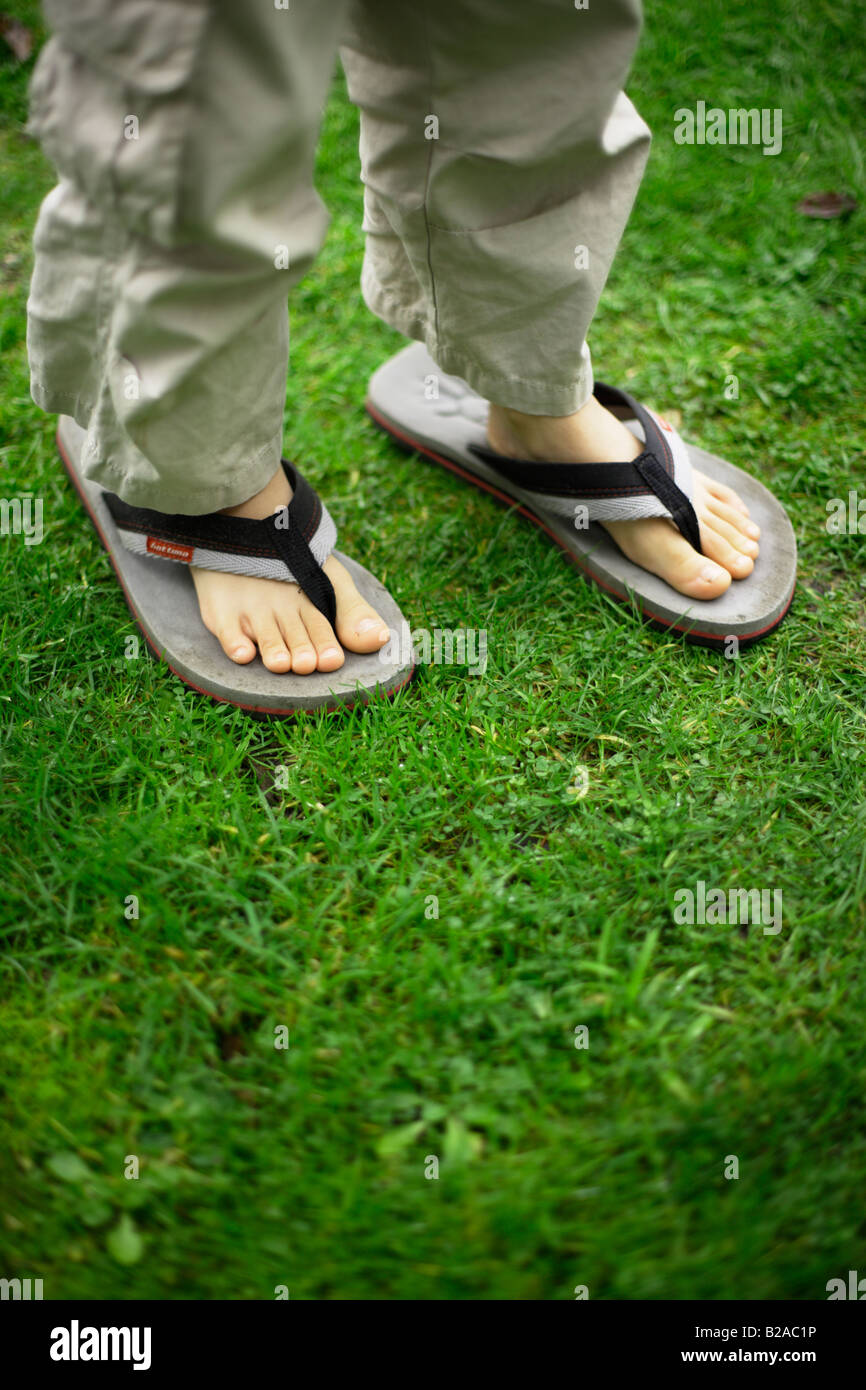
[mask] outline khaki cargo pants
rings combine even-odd
[[[47,411],[71,414],[87,431],[87,475],[132,503],[170,512],[202,513],[239,502],[264,486],[279,464],[288,360],[288,292],[311,265],[325,233],[328,217],[311,181],[317,132],[339,47],[352,100],[360,107],[366,248],[361,290],[370,309],[402,333],[423,341],[442,371],[460,376],[487,399],[533,414],[568,414],[582,407],[593,389],[586,334],[643,172],[650,134],[621,90],[639,33],[639,0],[480,0],[43,0],[52,35],[33,73],[30,125],[58,170],[59,183],[45,199],[36,225],[28,336],[33,398]]]

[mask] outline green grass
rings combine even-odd
[[[0,1136],[0,1276],[43,1277],[46,1298],[270,1298],[281,1284],[296,1298],[569,1299],[585,1283],[592,1298],[823,1298],[826,1280],[866,1265],[863,1194],[866,1160],[863,941],[866,878],[864,538],[825,532],[826,501],[862,484],[864,215],[817,223],[794,211],[804,194],[831,187],[865,198],[860,134],[865,95],[856,1],[737,0],[724,6],[654,3],[629,89],[657,135],[649,170],[591,337],[597,373],[682,416],[686,434],[761,474],[788,506],[800,542],[801,580],[793,613],[778,634],[734,662],[647,631],[582,582],[545,539],[441,472],[396,452],[361,411],[366,377],[401,341],[362,308],[355,115],[338,82],[327,113],[317,179],[334,221],[318,266],[294,294],[286,448],[321,485],[341,527],[341,544],[390,585],[414,626],[487,629],[488,672],[428,665],[396,699],[368,709],[268,724],[199,698],[148,657],[123,657],[133,627],[108,564],[55,458],[52,423],[29,402],[23,333],[31,227],[52,174],[21,130],[26,72],[0,54],[2,246],[0,457],[5,497],[30,487],[45,499],[46,543],[2,538],[3,1114]],[[673,111],[697,101],[784,109],[784,152],[675,146]],[[674,924],[672,895],[696,882],[783,890],[784,930]],[[577,764],[590,771],[586,798],[567,793]],[[140,1179],[124,1179],[125,1155],[139,1156]],[[426,1156],[440,1158],[439,1181],[424,1179]],[[725,1180],[726,1155],[739,1156],[740,1179]],[[124,918],[126,896],[140,898],[139,920]],[[739,376],[739,400],[723,394],[729,372]],[[589,1050],[573,1046],[579,1024],[589,1026]],[[277,1026],[289,1028],[289,1049],[274,1049]]]

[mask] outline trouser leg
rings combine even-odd
[[[344,11],[343,0],[293,0],[285,10],[266,0],[241,5],[228,0],[44,0],[53,35],[33,75],[31,126],[58,168],[59,184],[43,202],[35,233],[35,266],[29,302],[28,342],[33,397],[46,410],[71,414],[88,430],[84,460],[88,476],[135,505],[200,514],[241,501],[262,487],[276,470],[280,454],[288,351],[287,294],[317,253],[328,219],[311,183],[316,140]]]
[[[622,90],[640,30],[640,0],[606,0],[579,11],[570,0],[438,0],[435,5],[404,6],[395,0],[353,0],[341,54],[352,98],[361,108],[361,148],[365,198],[366,249],[362,285],[368,307],[392,326],[424,342],[442,370],[460,376],[489,400],[529,413],[563,415],[581,408],[593,390],[586,336],[640,181],[648,152],[649,131]]]

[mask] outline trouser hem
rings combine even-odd
[[[206,515],[246,501],[267,485],[277,471],[282,449],[282,431],[256,451],[228,482],[216,487],[205,478],[199,489],[169,489],[163,477],[156,485],[143,485],[132,472],[111,461],[98,461],[84,468],[86,478],[115,494],[130,505],[149,508],[167,514]],[[37,381],[31,381],[31,395],[35,403],[47,413],[71,416],[83,429],[87,429],[93,412],[93,403],[76,393],[52,389]]]
[[[498,405],[532,415],[563,416],[575,413],[587,404],[593,393],[594,378],[587,352],[575,380],[565,384],[492,372],[471,358],[440,343],[428,319],[414,310],[408,310],[391,297],[367,271],[362,280],[363,297],[368,308],[385,323],[413,340],[423,342],[436,364],[447,374],[459,377],[483,398]]]

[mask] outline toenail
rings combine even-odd
[[[722,571],[717,567],[713,565],[706,565],[701,571],[699,577],[705,581],[714,582],[718,580],[721,576]]]
[[[363,633],[369,631],[376,626],[379,620],[373,617],[368,616],[360,621],[357,626],[358,633]]]
[[[340,655],[340,650],[336,647],[332,647],[325,648],[320,654],[322,658],[330,658]]]
[[[749,523],[745,529],[748,535],[756,539],[760,534],[759,528],[753,523]]]
[[[233,650],[233,655],[238,656],[244,655],[248,652],[248,647],[244,645],[237,645]]]

